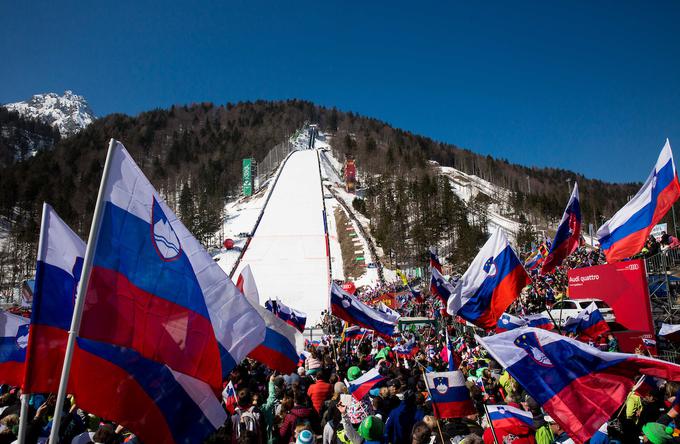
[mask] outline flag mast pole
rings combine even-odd
[[[487,419],[489,423],[494,441],[495,444],[499,444],[494,427],[488,411],[487,405],[485,404],[484,403],[484,408]]]
[[[18,441],[19,444],[24,444],[25,438],[27,420],[28,410],[28,396],[24,391],[22,386],[21,404]],[[43,249],[45,246],[45,241],[47,221],[47,205],[44,201],[43,206],[41,220],[41,224],[38,247],[37,258],[44,258]],[[29,361],[26,360],[24,372],[24,387],[25,385],[26,375],[28,372],[28,367]]]
[[[96,246],[104,208],[103,195],[109,177],[114,149],[116,142],[112,137],[110,141],[94,212],[86,249],[80,281],[79,281],[72,320],[69,332],[66,350],[55,407],[54,417],[49,439],[49,443],[58,444],[61,418],[66,395],[67,387],[76,340],[79,331],[85,299],[85,294],[89,280]]]

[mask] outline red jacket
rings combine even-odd
[[[333,387],[330,383],[323,381],[319,380],[313,384],[309,387],[307,393],[310,398],[315,409],[317,413],[320,413],[323,406],[324,402],[330,398],[334,391]]]

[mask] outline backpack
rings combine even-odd
[[[236,429],[237,437],[246,432],[251,432],[255,434],[257,438],[256,442],[261,442],[260,414],[255,410],[255,406],[247,410],[243,410],[239,408],[235,408],[235,412],[238,416],[238,426]]]

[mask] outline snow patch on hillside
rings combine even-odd
[[[35,94],[30,100],[2,105],[10,110],[15,111],[25,117],[39,120],[52,126],[58,129],[62,137],[67,137],[78,132],[93,122],[96,118],[84,97],[67,90],[61,97],[57,93]]]

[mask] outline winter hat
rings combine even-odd
[[[296,444],[314,444],[315,442],[315,437],[311,431],[305,429],[300,432],[296,441]]]
[[[351,367],[347,370],[347,378],[349,381],[353,381],[360,377],[361,375],[361,371],[359,367],[355,366]]]
[[[371,441],[382,440],[384,426],[382,420],[375,416],[368,416],[363,420],[359,426],[358,431],[359,435],[365,440]]]
[[[673,442],[673,435],[672,437],[673,427],[667,427],[661,423],[651,422],[646,424],[642,427],[642,431],[644,435],[648,438],[651,443],[656,444],[660,444],[669,443]]]
[[[338,394],[342,394],[347,393],[347,388],[345,384],[343,382],[339,381],[335,383],[334,388],[334,393]]]

